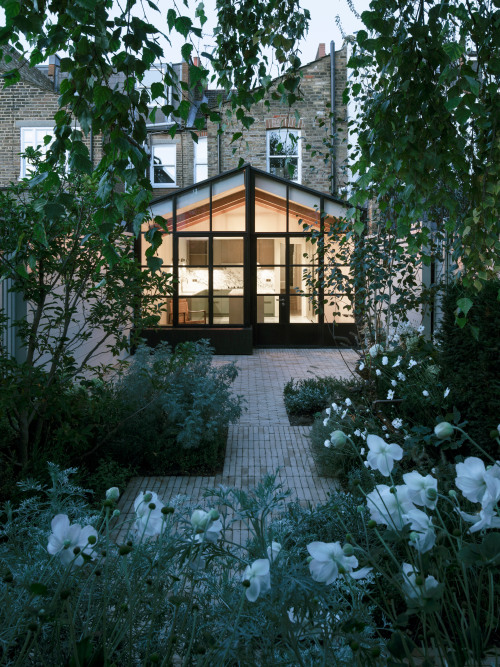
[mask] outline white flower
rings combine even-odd
[[[417,471],[403,474],[403,479],[408,489],[409,498],[414,504],[427,507],[433,510],[436,506],[437,500],[437,480],[430,475],[423,476]]]
[[[327,438],[324,442],[324,446],[327,448],[331,448],[332,444],[330,440],[328,439]]]
[[[360,453],[362,457],[364,455],[366,450],[365,450],[364,446],[362,449],[361,447]]]
[[[89,554],[94,549],[89,540],[95,544],[98,536],[97,532],[92,526],[88,525],[83,528],[78,524],[71,524],[67,515],[63,514],[58,514],[53,518],[51,523],[52,533],[49,537],[47,551],[53,555],[58,554],[62,563],[66,566],[73,561],[75,565],[81,566],[84,562],[84,558],[78,554],[83,553]],[[78,548],[77,555],[73,551]]]
[[[380,369],[376,369],[375,372],[378,377],[379,375],[380,377],[381,373]]]
[[[372,358],[376,357],[377,355],[383,351],[383,347],[379,344],[375,344],[369,349],[369,353]]]
[[[323,420],[323,425],[326,427],[328,425],[329,419],[328,417]]]
[[[394,387],[398,386],[397,385],[397,381],[394,379],[391,380],[391,385]]]
[[[386,443],[383,439],[376,435],[370,434],[367,438],[367,442],[369,450],[367,457],[367,461],[371,468],[379,471],[383,476],[388,476],[392,470],[395,460],[401,460],[403,456],[403,450],[399,445]]]
[[[417,365],[417,363],[414,359],[410,359],[409,363],[408,364],[408,368],[410,369],[415,366]]]
[[[387,395],[387,399],[389,400],[393,400],[395,392],[393,391],[395,390],[389,390]]]
[[[384,425],[381,427],[383,431],[387,431],[387,427]]]
[[[345,419],[345,417],[346,417],[348,413],[348,409],[345,409],[342,414],[341,417],[341,419]]]
[[[134,508],[136,515],[135,527],[137,532],[140,537],[150,537],[158,535],[162,532],[164,525],[163,516],[161,511],[164,505],[159,499],[156,493],[148,491],[145,493],[140,492],[134,503]]]
[[[425,397],[429,397],[429,392],[427,390],[423,390],[422,393],[423,396]]]
[[[272,541],[271,545],[267,547],[267,553],[269,561],[272,562],[275,560],[282,547],[280,543],[273,541]]]
[[[352,402],[350,398],[346,398],[345,401],[345,405],[349,407],[350,406],[352,405]]]
[[[359,371],[363,371],[365,367],[365,364],[362,362],[360,362],[358,367]]]
[[[468,530],[471,533],[477,532],[487,528],[500,529],[500,518],[493,509],[493,504],[492,502],[485,505],[478,514],[472,515],[461,511],[459,512],[463,520],[474,525]]]
[[[415,507],[409,498],[407,486],[399,485],[395,487],[395,493],[392,493],[390,487],[386,485],[378,485],[371,493],[367,495],[367,506],[369,510],[371,518],[378,524],[384,524],[391,528],[399,529],[410,521],[406,516],[409,511]]]
[[[247,566],[243,574],[243,582],[247,581],[250,585],[246,589],[246,597],[251,602],[255,602],[260,595],[270,590],[270,563],[268,559],[257,559],[251,566]]]
[[[328,416],[330,416],[331,412],[331,408],[329,406],[325,411]]]
[[[450,391],[449,387],[448,389],[447,387],[446,390],[445,390],[443,395],[445,399],[449,395]]]
[[[396,361],[392,366],[394,368],[398,367],[400,365],[402,358],[403,357],[399,356],[398,357]]]
[[[435,533],[431,518],[424,512],[416,508],[409,510],[406,514],[406,519],[409,520],[410,525],[413,532],[410,535],[410,539],[409,544],[416,548],[420,553],[424,553],[430,550],[434,546],[436,539]]]
[[[402,427],[403,423],[402,419],[400,418],[395,418],[391,423],[395,429],[399,429]]]
[[[112,487],[107,490],[105,495],[106,499],[114,501],[117,501],[119,497],[120,493],[118,487]]]
[[[467,457],[463,463],[456,464],[456,470],[457,476],[455,482],[456,486],[460,489],[465,497],[472,502],[482,502],[487,491],[486,480],[486,470],[484,462],[480,459],[476,457]]]
[[[383,356],[382,361],[382,365],[386,366],[388,363],[388,358],[387,356]]]
[[[425,331],[425,329],[424,325],[420,325],[417,329],[417,331],[420,335],[421,334]]]
[[[428,576],[423,580],[414,566],[404,562],[402,569],[403,569],[403,583],[402,587],[405,597],[410,601],[421,601],[435,597],[437,590],[440,585],[438,581],[431,575]],[[417,583],[417,578],[422,579],[422,583]]]
[[[360,430],[358,429],[357,428],[354,432],[354,435],[357,437],[361,437],[361,435],[362,435]]]
[[[196,535],[194,539],[198,542],[206,542],[215,543],[220,536],[220,533],[223,527],[221,522],[218,518],[218,514],[216,510],[211,510],[208,512],[198,509],[193,511],[191,518],[191,523]]]
[[[334,410],[337,414],[341,409],[341,407],[339,406],[334,402],[333,401],[331,408],[332,406],[332,410]]]
[[[312,559],[309,564],[311,575],[315,581],[329,584],[336,580],[340,574],[348,574],[355,579],[363,578],[371,570],[368,568],[363,568],[357,572],[352,572],[358,565],[358,559],[354,556],[346,556],[339,542],[331,543],[326,543],[317,541],[312,543],[307,546],[308,551]]]
[[[403,382],[406,381],[406,376],[400,371],[397,376],[399,380]]]

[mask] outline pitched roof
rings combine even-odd
[[[0,72],[8,71],[16,68],[20,71],[21,81],[37,87],[43,90],[54,92],[54,85],[50,79],[35,67],[31,67],[27,61],[11,46],[0,46]],[[13,59],[8,62],[4,61],[6,53]]]

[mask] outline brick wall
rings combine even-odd
[[[324,192],[330,192],[330,160],[319,154],[312,156],[312,151],[324,152],[323,140],[330,134],[329,105],[330,99],[330,56],[325,56],[307,65],[302,68],[301,96],[304,100],[289,108],[269,96],[269,109],[265,106],[263,101],[251,108],[250,115],[256,120],[249,130],[243,130],[235,120],[228,122],[220,139],[221,149],[221,171],[224,172],[237,167],[240,158],[258,168],[267,170],[267,154],[266,131],[274,127],[285,127],[301,129],[302,154],[302,184]],[[336,121],[337,134],[335,143],[337,156],[336,167],[338,189],[345,183],[342,167],[347,159],[347,108],[342,102],[342,95],[347,79],[347,51],[345,47],[335,53],[335,71]],[[218,174],[217,125],[208,122],[209,177]],[[233,132],[243,131],[243,138],[234,144],[230,144]],[[301,119],[296,122],[296,111]],[[319,125],[321,120],[325,121],[324,126]],[[310,144],[311,148],[306,150],[306,144]]]

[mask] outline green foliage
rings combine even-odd
[[[359,143],[352,170],[357,177],[357,191],[351,200],[354,205],[375,198],[381,223],[396,228],[398,236],[408,242],[410,251],[430,259],[434,254],[428,243],[432,237],[450,245],[455,262],[460,261],[460,271],[467,286],[480,290],[484,282],[498,274],[500,252],[499,229],[500,146],[498,127],[500,54],[499,50],[500,14],[499,4],[480,0],[439,4],[428,1],[417,3],[407,0],[397,5],[391,0],[375,0],[361,16],[367,30],[359,31],[351,63],[354,73],[347,96],[358,101],[360,113],[353,122]]]
[[[350,394],[350,390],[356,384],[352,381],[348,381],[330,377],[317,377],[297,380],[291,379],[285,384],[284,391],[284,398],[285,406],[289,415],[312,415],[325,409],[333,399],[341,400]]]
[[[37,174],[0,193],[2,251],[0,255],[0,280],[5,281],[18,302],[17,319],[8,323],[5,318],[0,322],[0,328],[9,327],[15,335],[19,351],[14,359],[3,350],[0,360],[0,404],[10,426],[7,436],[16,448],[16,463],[26,468],[39,449],[47,446],[55,431],[60,430],[53,445],[66,447],[65,439],[76,447],[88,437],[88,430],[80,416],[80,410],[86,411],[84,393],[73,384],[88,377],[104,378],[113,368],[100,362],[99,355],[106,351],[116,357],[127,351],[143,327],[157,322],[159,315],[158,296],[169,292],[171,275],[165,272],[152,273],[141,268],[134,255],[134,239],[126,230],[125,223],[96,225],[95,216],[103,213],[96,200],[97,178],[68,173],[59,166],[42,180]],[[40,168],[40,154],[33,151],[32,157],[36,169]],[[113,249],[120,247],[120,255]]]
[[[65,0],[55,0],[49,5],[33,5],[6,0],[0,3],[6,12],[5,25],[0,31],[0,56],[8,63],[2,76],[5,87],[19,82],[19,63],[16,52],[8,50],[12,46],[25,55],[32,67],[57,52],[66,53],[60,62],[62,77],[54,141],[41,171],[50,175],[53,167],[67,151],[71,170],[89,174],[92,170],[89,153],[83,139],[92,133],[103,138],[103,156],[95,171],[99,186],[96,195],[97,201],[106,211],[105,220],[94,214],[95,227],[120,224],[127,204],[133,207],[139,222],[147,219],[152,190],[149,174],[149,156],[145,146],[147,134],[146,126],[151,107],[161,109],[164,114],[173,118],[172,135],[187,122],[191,106],[187,99],[194,99],[210,75],[210,71],[192,60],[192,44],[202,36],[202,28],[207,19],[203,2],[196,2],[195,20],[182,14],[176,4],[165,11],[155,2],[148,0],[147,9],[137,0],[131,0],[121,8],[112,7],[112,3],[83,0],[70,6]],[[298,0],[247,3],[240,7],[222,0],[215,3],[218,22],[216,30],[216,49],[205,57],[209,58],[215,84],[231,92],[231,103],[247,128],[252,124],[251,107],[271,85],[270,66],[266,49],[270,48],[282,73],[296,83],[300,64],[297,43],[307,30],[309,12],[301,9]],[[156,82],[150,90],[141,86],[145,73],[156,63],[166,61],[161,43],[172,31],[183,37],[182,55],[189,63],[190,83],[180,82],[173,67],[166,65],[162,82]],[[214,122],[225,122],[220,113],[203,104],[201,111]],[[292,87],[283,97],[291,104],[297,98]],[[123,89],[116,85],[117,77],[126,80]],[[23,45],[28,42],[28,54]]]
[[[500,347],[499,342],[500,320],[500,303],[498,296],[500,285],[499,281],[491,281],[476,295],[459,284],[450,286],[443,300],[443,319],[439,337],[441,344],[441,375],[442,383],[450,387],[450,398],[454,405],[467,420],[467,431],[485,449],[497,457],[498,450],[490,432],[495,430],[500,420]],[[472,297],[475,303],[468,314],[469,326],[461,329],[456,326],[455,321],[457,314],[456,302],[461,298]]]
[[[106,449],[116,461],[133,464],[143,474],[166,474],[217,469],[223,459],[228,424],[240,417],[242,398],[231,394],[230,386],[238,373],[234,364],[212,366],[212,350],[206,340],[201,342],[180,344],[173,353],[167,344],[161,344],[154,350],[144,345],[138,346],[131,364],[116,386],[116,400],[120,406],[122,423],[106,443]]]

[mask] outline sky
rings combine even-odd
[[[302,6],[310,11],[311,17],[308,34],[300,45],[302,62],[306,63],[315,59],[319,43],[325,43],[328,54],[330,41],[334,40],[336,50],[341,48],[343,41],[342,33],[339,27],[339,22],[345,35],[351,35],[363,27],[362,22],[350,8],[347,0],[302,0]],[[167,32],[166,21],[166,14],[168,9],[176,6],[181,13],[190,16],[193,20],[195,8],[198,3],[188,0],[189,5],[188,9],[181,0],[156,0],[162,14],[148,10],[148,20],[161,30]],[[197,52],[211,51],[215,43],[212,34],[216,21],[215,4],[216,0],[204,0],[205,12],[209,21],[204,25],[202,39],[195,38],[193,43]],[[162,45],[165,52],[165,59],[170,62],[180,62],[180,49],[185,39],[173,31],[170,44],[164,39]],[[356,13],[359,14],[368,9],[370,0],[348,0]],[[4,10],[0,7],[0,25],[4,24]],[[142,7],[139,2],[138,8]]]
[[[325,43],[328,54],[330,41],[334,40],[336,50],[341,49],[343,38],[336,19],[337,15],[345,35],[351,35],[363,27],[361,20],[357,18],[349,6],[347,0],[302,0],[302,7],[307,8],[311,15],[309,30],[307,37],[303,40],[300,46],[302,52],[301,59],[303,63],[309,62],[315,59],[319,43]],[[194,40],[195,47],[198,52],[211,51],[214,45],[212,34],[216,19],[215,8],[215,0],[204,0],[205,12],[209,20],[203,27],[203,38]],[[164,48],[167,58],[172,62],[179,61],[180,48],[183,43],[183,38],[175,36],[172,41],[172,45],[165,44]],[[351,4],[355,10],[359,14],[368,9],[370,0],[352,0]],[[165,11],[172,6],[172,0],[158,0],[158,5]],[[180,2],[177,7],[187,15],[194,16],[194,10],[189,11]],[[157,26],[159,14],[152,12],[148,18]]]

